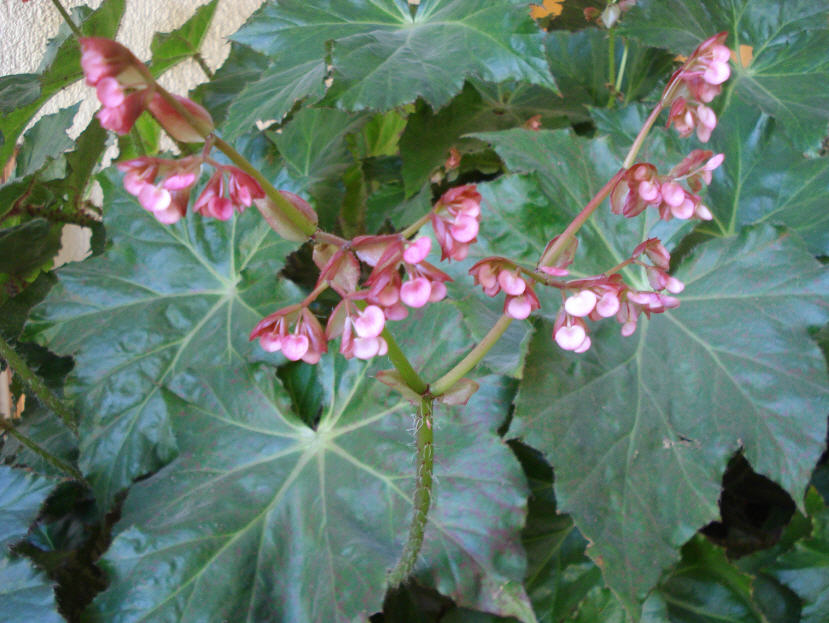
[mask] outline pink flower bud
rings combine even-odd
[[[155,92],[149,103],[148,108],[159,123],[174,139],[184,142],[202,142],[204,137],[200,130],[194,127],[163,97]],[[214,127],[213,121],[206,109],[185,97],[174,95],[173,97],[186,109],[189,114],[199,120],[211,132]]]
[[[431,248],[431,239],[425,236],[421,236],[408,244],[403,253],[403,260],[410,264],[418,264],[426,258]]]
[[[298,361],[305,355],[309,347],[309,340],[307,336],[303,335],[289,334],[282,339],[282,352],[286,358],[292,361]]]
[[[572,351],[580,347],[584,342],[587,337],[584,327],[578,324],[569,326],[565,325],[558,328],[554,335],[555,341],[562,349]]]
[[[589,290],[583,290],[578,293],[567,298],[564,305],[566,312],[572,316],[579,317],[583,317],[587,316],[592,312],[596,305],[598,298],[596,294]]]
[[[94,37],[84,37],[79,39],[81,50],[81,65],[88,85],[96,87],[103,78],[116,78],[121,85],[131,87],[147,86],[146,70],[143,64],[124,46],[110,39]]]
[[[429,300],[431,293],[431,286],[429,281],[423,277],[418,278],[408,281],[401,286],[400,297],[403,303],[413,308],[419,308],[424,306]]]
[[[498,282],[501,287],[507,294],[515,296],[522,294],[526,288],[526,281],[518,275],[508,270],[501,270],[498,274]]]
[[[385,321],[385,317],[381,308],[375,305],[369,305],[360,313],[354,321],[354,327],[358,336],[362,338],[374,338],[380,335],[384,329]]]
[[[527,318],[530,314],[532,310],[532,306],[528,298],[524,296],[519,296],[517,297],[508,297],[505,303],[505,314],[506,314],[515,319],[522,320]]]
[[[122,135],[127,134],[132,128],[137,119],[145,109],[146,95],[145,91],[138,91],[124,98],[120,105],[113,107],[105,107],[100,110],[96,114],[101,126]]]
[[[147,210],[151,212],[156,212],[164,210],[171,204],[171,196],[168,190],[149,184],[145,184],[138,195],[139,203]]]
[[[473,241],[476,237],[479,230],[478,221],[473,217],[462,214],[455,219],[455,223],[449,227],[453,238],[459,242],[466,243]]]
[[[600,298],[596,304],[595,310],[601,317],[606,318],[612,317],[618,312],[620,305],[619,299],[616,293],[611,291],[606,293]]]
[[[100,80],[96,87],[96,93],[99,100],[104,106],[110,108],[120,106],[123,102],[125,98],[125,93],[119,82],[115,78],[109,77],[105,77]]]

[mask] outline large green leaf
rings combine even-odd
[[[412,406],[371,378],[378,368],[330,354],[323,357],[317,372],[325,396],[323,414],[315,431],[291,412],[289,398],[270,371],[238,361],[218,369],[199,369],[180,375],[172,388],[179,398],[168,397],[182,454],[150,479],[134,485],[123,509],[122,530],[103,560],[111,579],[110,588],[95,603],[99,619],[107,621],[351,621],[380,609],[385,590],[384,575],[401,551],[410,516],[413,479],[411,438]],[[436,486],[422,553],[414,573],[419,581],[467,605],[532,620],[532,614],[520,584],[525,569],[519,537],[526,497],[523,475],[510,450],[495,433],[509,406],[496,379],[490,379],[464,410],[437,410],[435,429]],[[456,312],[446,305],[432,308],[393,329],[416,368],[431,376],[459,358],[468,344]]]
[[[45,576],[34,568],[29,560],[22,558],[13,558],[0,554],[0,619],[7,623],[30,623],[34,621],[41,623],[64,623],[64,619],[57,612],[54,592],[51,584]]]
[[[51,43],[37,79],[40,84],[36,84],[30,74],[15,81],[5,79],[3,86],[10,89],[16,84],[25,83],[26,94],[20,99],[21,105],[0,116],[0,167],[4,164],[12,154],[18,138],[30,120],[43,104],[57,92],[82,77],[80,65],[80,47],[68,28],[64,28]],[[81,30],[85,36],[94,36],[111,38],[115,35],[125,8],[125,0],[107,0],[98,10],[91,12],[85,7],[77,16],[82,14],[85,18],[80,25]],[[32,96],[37,88],[39,96]]]
[[[447,107],[435,112],[425,103],[419,104],[415,112],[411,115],[400,142],[400,149],[403,162],[403,178],[408,196],[415,193],[429,180],[432,170],[446,161],[451,147],[458,149],[462,154],[481,150],[486,146],[479,140],[464,136],[469,133],[503,129],[522,126],[531,118],[538,115],[545,128],[560,127],[566,123],[564,113],[577,114],[583,119],[587,115],[549,89],[537,85],[517,84],[492,85],[475,81],[474,86],[468,82],[463,90]]]
[[[702,41],[721,31],[729,31],[728,45],[736,50],[740,46],[751,46],[753,58],[746,68],[740,63],[732,63],[732,77],[728,88],[767,114],[777,118],[799,150],[815,150],[825,135],[829,116],[829,95],[826,90],[815,86],[829,82],[829,56],[825,53],[829,46],[829,4],[824,0],[796,0],[757,2],[746,0],[641,0],[624,21],[624,31],[649,45],[666,48],[675,53],[688,54]]]
[[[710,206],[722,229],[731,232],[743,225],[760,222],[783,223],[798,232],[815,255],[829,255],[829,212],[827,208],[826,192],[829,187],[829,158],[805,158],[777,131],[775,120],[735,96],[721,117],[719,125],[712,137],[710,148],[727,155],[710,188]]]
[[[828,396],[824,359],[809,337],[806,328],[826,322],[827,275],[795,236],[760,226],[732,238],[713,240],[694,249],[674,274],[686,284],[679,308],[645,321],[632,338],[622,338],[612,320],[595,326],[593,349],[581,356],[561,352],[550,339],[551,328],[546,322],[532,341],[511,432],[543,451],[556,470],[555,490],[561,509],[572,514],[578,527],[592,543],[588,552],[604,571],[605,579],[633,612],[677,555],[677,549],[698,529],[716,517],[721,475],[731,454],[741,448],[756,471],[778,482],[796,500],[801,500],[813,466],[823,449]]]
[[[154,76],[158,76],[168,69],[185,60],[196,57],[199,53],[207,31],[214,15],[218,0],[213,0],[198,8],[192,16],[179,28],[169,33],[155,33],[150,46],[152,57],[150,68]]]
[[[27,333],[57,353],[76,356],[77,365],[67,386],[81,416],[81,464],[105,510],[117,492],[130,484],[133,478],[159,468],[175,456],[176,446],[161,389],[173,374],[187,366],[214,365],[237,354],[255,356],[262,352],[248,345],[247,334],[262,315],[281,306],[287,298],[296,297],[295,290],[276,277],[284,259],[297,245],[279,240],[253,209],[225,223],[192,215],[173,226],[163,226],[121,189],[116,175],[101,181],[105,191],[105,221],[112,246],[105,255],[59,269],[59,284],[33,313]]]
[[[18,177],[24,177],[33,173],[42,167],[48,160],[59,157],[61,153],[67,150],[73,146],[73,141],[67,136],[66,132],[71,126],[80,105],[79,103],[73,106],[62,109],[56,113],[42,117],[30,130],[25,133],[23,143],[17,157],[17,168],[16,173]]]
[[[820,509],[816,509],[812,515],[813,529],[811,537],[796,543],[792,550],[784,554],[771,566],[770,571],[775,578],[796,593],[803,600],[802,617],[803,623],[819,623],[829,619],[829,556],[829,509],[825,507]]]
[[[244,132],[258,119],[281,119],[298,100],[309,97],[316,102],[325,92],[327,48],[334,41],[330,56],[332,79],[331,98],[348,110],[373,109],[386,110],[422,97],[436,109],[460,91],[465,78],[472,75],[487,81],[521,80],[555,88],[543,55],[541,34],[528,15],[526,4],[505,0],[424,0],[413,17],[403,0],[379,0],[369,3],[354,0],[284,0],[263,6],[233,38],[271,57],[274,61],[259,81],[248,86],[230,110],[227,131],[232,135]]]
[[[0,465],[0,554],[4,554],[7,546],[25,537],[30,525],[34,521],[43,502],[56,484],[55,480],[12,468],[5,465]]]

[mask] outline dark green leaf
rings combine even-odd
[[[80,65],[80,47],[67,28],[64,33],[54,42],[47,54],[40,75],[40,96],[25,105],[17,108],[0,117],[0,132],[5,142],[0,142],[0,166],[6,163],[13,152],[18,137],[41,106],[57,92],[82,77]],[[88,17],[79,25],[85,36],[94,36],[111,38],[115,35],[125,8],[125,0],[108,0],[96,11],[89,13]]]
[[[297,245],[279,240],[253,209],[224,223],[194,215],[171,227],[163,226],[121,189],[116,175],[102,181],[106,198],[105,222],[112,246],[106,254],[59,270],[59,284],[33,313],[28,333],[57,353],[75,355],[77,363],[67,390],[76,399],[82,418],[81,468],[88,474],[103,509],[109,508],[115,494],[138,476],[156,469],[176,456],[176,446],[161,389],[179,369],[228,361],[237,354],[258,357],[263,352],[248,344],[247,335],[261,316],[279,307],[288,298],[297,296],[296,290],[276,278],[285,258]]]
[[[215,73],[211,81],[198,86],[192,93],[208,110],[217,126],[221,126],[226,118],[228,109],[232,102],[239,98],[244,86],[260,78],[267,65],[267,60],[263,55],[235,42],[231,42],[231,47],[229,55],[222,66]]]
[[[310,194],[316,201],[316,205],[322,226],[330,229],[337,220],[345,188],[341,178],[346,169],[353,164],[354,158],[347,146],[346,138],[349,133],[357,131],[368,120],[366,115],[355,115],[332,109],[302,109],[279,133],[271,135],[283,159],[285,167],[276,183],[278,188]]]
[[[735,96],[720,119],[719,125],[712,137],[710,148],[726,155],[725,162],[714,177],[710,190],[710,207],[722,229],[731,232],[746,224],[765,222],[783,224],[799,232],[815,255],[829,255],[829,213],[826,209],[826,193],[829,186],[829,158],[805,158],[776,130],[778,126],[772,118]]]
[[[650,45],[668,49],[672,52],[687,55],[702,41],[721,31],[729,31],[728,45],[736,50],[740,46],[751,46],[753,58],[746,68],[740,63],[732,63],[732,77],[727,87],[752,105],[778,120],[799,151],[816,150],[825,135],[829,118],[829,91],[814,86],[829,83],[829,55],[824,53],[829,47],[829,8],[826,3],[809,0],[754,2],[747,0],[641,0],[625,20],[624,31]]]
[[[0,555],[0,619],[7,623],[61,623],[65,620],[57,613],[54,592],[51,584],[45,576],[33,567],[30,561],[23,558],[13,559],[5,555]]]
[[[290,0],[263,6],[233,38],[275,59],[260,81],[249,86],[230,110],[227,130],[232,136],[244,132],[260,119],[281,119],[297,101],[309,97],[314,102],[324,95],[328,44],[333,41],[331,60],[333,76],[331,99],[343,108],[387,110],[422,97],[434,108],[442,106],[461,89],[464,79],[471,75],[492,82],[516,79],[555,88],[542,54],[541,34],[529,18],[526,5],[506,0],[427,0],[421,3],[414,18],[403,0],[379,0],[370,4],[353,0]]]
[[[577,32],[553,31],[547,36],[545,43],[551,71],[561,92],[572,122],[581,121],[587,117],[585,106],[595,106],[606,107],[618,98],[610,83],[609,52],[609,37],[607,31],[588,29]],[[627,57],[618,96],[627,103],[646,96],[669,78],[672,60],[671,55],[651,48],[632,40],[627,42]],[[624,41],[617,41],[614,47],[614,56],[616,71],[620,70],[625,45]]]
[[[671,623],[696,623],[702,620],[714,620],[738,623],[768,623],[754,599],[754,589],[751,577],[741,572],[727,559],[724,551],[698,535],[683,547],[681,561],[661,586],[659,592],[666,603]]]
[[[700,244],[680,265],[675,275],[686,284],[679,308],[645,321],[633,338],[621,338],[611,320],[595,326],[594,347],[583,356],[565,354],[552,343],[548,324],[532,340],[511,432],[543,451],[556,470],[555,491],[562,511],[570,512],[592,545],[587,551],[603,570],[606,580],[633,611],[676,556],[676,549],[698,529],[716,517],[721,475],[729,456],[740,447],[755,470],[778,482],[796,500],[801,499],[814,463],[822,452],[829,395],[823,358],[807,334],[807,327],[825,323],[826,274],[796,238],[762,226],[732,238]]]
[[[40,76],[37,74],[18,74],[0,77],[0,113],[5,115],[30,104],[37,99],[40,94]]]
[[[50,265],[60,248],[60,226],[53,225],[44,219],[38,218],[18,226],[0,230],[0,274],[5,274],[16,280],[33,280],[44,266]]]
[[[535,116],[540,116],[540,122],[547,128],[563,126],[566,121],[562,115],[575,109],[553,91],[543,87],[525,84],[485,84],[477,81],[473,84],[467,83],[463,90],[449,105],[437,112],[424,103],[420,103],[410,118],[401,140],[400,147],[403,163],[403,177],[407,194],[415,193],[428,181],[433,170],[437,167],[444,164],[449,155],[449,149],[454,146],[462,155],[483,150],[486,146],[480,140],[464,136],[470,133],[519,127]]]
[[[199,53],[206,33],[214,15],[218,0],[212,0],[206,4],[199,7],[195,12],[180,28],[168,33],[156,33],[150,45],[152,56],[150,67],[152,74],[157,77],[170,68],[183,61],[193,57]]]
[[[270,372],[237,362],[221,369],[200,369],[179,376],[173,388],[180,398],[170,399],[181,455],[152,478],[134,485],[124,508],[121,533],[104,559],[113,583],[97,602],[98,617],[109,622],[137,620],[216,621],[227,620],[350,621],[379,610],[384,594],[384,574],[399,555],[408,525],[413,478],[411,458],[411,406],[371,378],[375,368],[327,354],[316,369],[325,395],[325,409],[316,430],[307,427],[289,409],[288,397]],[[491,380],[463,411],[440,411],[435,428],[437,482],[424,547],[415,571],[417,580],[469,606],[530,618],[529,605],[520,586],[525,564],[518,537],[523,518],[525,489],[519,466],[495,432],[506,412],[499,385]],[[462,355],[468,342],[452,307],[437,306],[393,329],[416,368],[431,376]],[[163,567],[151,583],[135,581]]]
[[[822,623],[829,618],[829,555],[829,509],[824,508],[812,515],[813,531],[811,538],[796,543],[793,550],[781,556],[771,567],[770,572],[779,581],[796,593],[803,600],[802,617],[803,623]]]
[[[67,136],[66,132],[71,126],[80,105],[79,103],[71,107],[62,109],[57,113],[44,116],[24,135],[23,144],[17,157],[17,176],[22,178],[39,170],[49,159],[54,159],[74,145],[73,141]]]
[[[30,526],[34,521],[42,504],[57,482],[53,479],[40,476],[0,464],[0,556],[5,555],[7,547],[26,536]]]

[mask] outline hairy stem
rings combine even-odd
[[[79,38],[83,36],[82,32],[74,22],[69,14],[62,5],[59,0],[51,0],[53,4],[61,15],[65,22],[73,32],[75,36]]]
[[[431,216],[431,209],[428,213],[423,216],[406,228],[400,232],[400,235],[406,238],[417,233],[424,224],[428,222]]]
[[[0,357],[6,361],[11,369],[17,374],[40,401],[44,405],[60,417],[69,429],[77,436],[77,427],[74,415],[69,407],[49,389],[46,385],[29,367],[26,363],[2,337],[0,337]]]
[[[461,378],[475,367],[501,337],[511,323],[512,317],[503,314],[486,335],[461,361],[434,383],[430,385],[430,393],[434,396],[438,396],[450,390]]]
[[[15,429],[13,425],[0,418],[0,428],[16,439],[23,445],[65,474],[69,477],[80,482],[84,482],[83,475],[74,467],[55,456],[27,437]]]
[[[395,566],[387,575],[387,583],[395,588],[409,576],[417,560],[422,544],[432,498],[433,446],[433,398],[424,396],[417,411],[415,427],[417,455],[417,470],[415,490],[413,498],[413,515],[406,544],[399,560]]]
[[[419,394],[424,394],[429,390],[428,386],[417,373],[402,351],[392,335],[386,326],[381,334],[388,346],[388,356],[395,368],[400,372],[401,376],[409,388]]]
[[[214,76],[214,73],[207,64],[203,57],[199,52],[195,52],[192,57],[199,66],[208,79],[212,80]]]
[[[597,193],[567,227],[554,243],[547,247],[539,261],[539,266],[553,266],[570,241],[575,235],[580,228],[589,218],[611,191],[616,184],[626,172],[625,168],[618,171]]]

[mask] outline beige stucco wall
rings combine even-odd
[[[0,0],[0,75],[35,72],[39,65],[49,39],[56,34],[61,22],[61,17],[50,0]],[[129,47],[142,61],[149,58],[150,43],[155,32],[171,31],[187,20],[198,6],[206,4],[207,0],[126,0],[127,7],[117,39]],[[230,47],[225,38],[236,31],[264,0],[220,0],[202,50],[203,57],[212,69],[218,68],[227,56]],[[41,114],[51,113],[79,101],[83,102],[70,134],[77,134],[87,125],[98,106],[93,89],[79,82],[53,98],[42,110]],[[161,83],[171,91],[182,94],[206,79],[204,73],[192,60],[175,67],[161,78]],[[58,263],[83,259],[89,250],[89,232],[80,227],[69,225],[64,230],[61,252],[57,259]],[[8,416],[10,408],[7,380],[4,374],[0,376],[0,417]],[[69,8],[85,4],[93,8],[99,7],[103,0],[63,0],[63,6]]]

